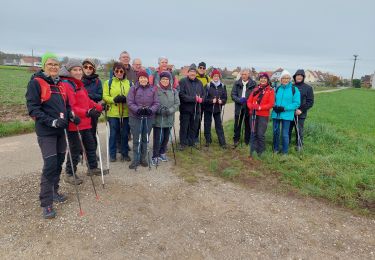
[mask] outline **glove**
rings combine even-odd
[[[68,122],[67,120],[62,118],[58,118],[58,119],[53,120],[52,125],[52,127],[57,128],[67,128],[68,126]]]
[[[145,108],[144,107],[145,115],[146,116],[150,116],[154,113],[153,112],[149,107]]]
[[[96,118],[100,117],[101,113],[94,108],[90,109],[86,112],[86,115],[87,117]]]
[[[112,100],[116,103],[120,103],[121,101],[122,100],[120,95],[118,95]]]
[[[199,96],[196,95],[195,99],[196,103],[199,103]]]
[[[139,108],[136,112],[137,115],[139,116],[143,116],[144,114],[144,108]]]
[[[120,96],[121,100],[120,98],[120,103],[126,103],[126,99],[127,101],[126,96],[122,95]]]
[[[282,106],[274,106],[274,108],[273,108],[276,113],[280,113],[285,111],[285,108]]]
[[[199,97],[198,98],[198,102],[200,105],[203,101],[203,98]]]
[[[245,97],[241,97],[240,99],[240,103],[243,104],[247,103],[245,102],[247,101]]]
[[[161,112],[162,115],[165,116],[169,115],[169,111],[168,108],[164,107],[164,108]]]
[[[75,125],[79,125],[81,121],[80,118],[73,113],[71,112],[69,116],[69,120],[75,124]]]

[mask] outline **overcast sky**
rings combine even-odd
[[[335,73],[345,77],[350,77],[353,64],[353,54],[359,54],[355,78],[375,71],[375,0],[312,0],[308,1],[296,0],[215,0],[192,0],[188,1],[166,0],[157,1],[153,0],[141,1],[102,0],[82,1],[72,0],[58,1],[2,0],[0,12],[0,50],[5,52],[31,54],[31,48],[38,56],[45,51],[52,51],[62,56],[85,57],[95,57],[105,60],[118,57],[121,51],[126,50],[134,57],[141,57],[145,66],[156,66],[158,56],[167,56],[172,64],[178,67],[195,62],[206,61],[208,65],[232,68],[239,66],[254,67],[258,70],[271,69],[282,67],[294,72],[298,68],[318,69]]]

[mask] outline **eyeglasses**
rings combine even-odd
[[[46,66],[49,67],[58,67],[61,65],[57,63],[46,63]]]
[[[115,73],[118,74],[123,74],[124,72],[124,70],[120,69],[115,69]]]
[[[83,68],[86,69],[90,70],[94,70],[94,67],[89,65],[84,65]]]
[[[207,68],[200,66],[199,69],[201,69],[205,70]]]

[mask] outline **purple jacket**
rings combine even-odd
[[[129,110],[129,116],[131,117],[140,118],[136,113],[138,109],[139,109],[143,107],[148,107],[153,111],[152,116],[150,116],[150,118],[154,118],[155,114],[158,109],[160,104],[157,92],[157,89],[150,85],[148,85],[145,87],[140,86],[138,82],[133,86],[132,86],[128,94],[127,98],[127,102]]]

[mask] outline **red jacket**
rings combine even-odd
[[[72,78],[62,78],[62,83],[66,86],[67,94],[70,106],[75,115],[79,117],[82,120],[78,126],[79,130],[91,129],[91,118],[87,116],[87,110],[94,108],[100,112],[102,111],[102,106],[96,103],[89,98],[87,90],[86,90],[82,81]],[[68,131],[77,131],[77,128],[75,124],[69,121]]]
[[[256,114],[257,116],[261,116],[268,117],[270,114],[270,110],[273,108],[275,100],[275,93],[273,89],[268,85],[264,88],[260,88],[259,84],[252,92],[247,101],[247,106],[249,110],[250,115],[254,109],[256,110]],[[263,93],[263,96],[259,104],[258,103],[259,94]]]

